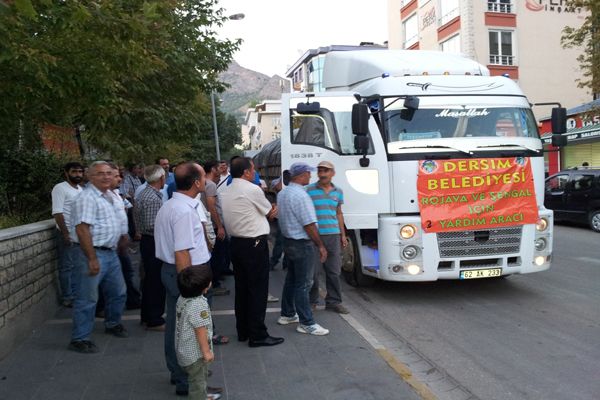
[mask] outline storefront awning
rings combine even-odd
[[[567,142],[577,142],[584,141],[589,139],[600,138],[600,123],[595,125],[589,126],[571,129],[564,134],[567,136]],[[552,140],[552,134],[542,134],[542,140],[544,144],[551,144]]]

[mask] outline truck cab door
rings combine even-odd
[[[378,225],[378,214],[390,212],[390,201],[387,159],[383,141],[374,121],[370,121],[369,148],[367,156],[370,161],[368,167],[361,167],[360,162],[362,156],[354,147],[354,135],[352,131],[352,106],[357,102],[351,93],[331,92],[307,96],[303,94],[291,94],[282,96],[282,127],[281,148],[282,170],[288,169],[294,162],[303,161],[314,167],[321,161],[330,161],[335,167],[336,174],[333,179],[333,183],[344,191],[344,203],[342,207],[347,229],[376,229]],[[316,107],[300,105],[299,113],[299,103],[308,104],[320,103]],[[311,181],[317,181],[317,175],[313,172]],[[312,110],[306,113],[306,109]]]

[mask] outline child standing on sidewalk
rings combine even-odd
[[[213,394],[207,395],[208,364],[214,360],[214,355],[212,349],[212,322],[210,310],[205,295],[210,287],[212,277],[211,268],[203,264],[186,268],[177,275],[177,282],[180,293],[176,306],[176,331],[175,344],[178,362],[188,374],[189,390],[189,399],[194,400],[215,400],[221,398],[220,394]]]

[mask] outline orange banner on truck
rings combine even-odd
[[[533,175],[529,158],[523,157],[507,158],[458,159],[448,160],[420,160],[417,183],[418,197],[422,226],[426,233],[484,229],[536,223],[538,218],[538,213],[535,195]]]

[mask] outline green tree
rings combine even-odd
[[[596,98],[600,93],[600,1],[596,0],[568,0],[566,6],[577,8],[587,11],[587,15],[583,23],[580,28],[568,27],[564,28],[561,40],[564,47],[569,48],[577,47],[583,49],[582,53],[578,58],[584,77],[578,80],[578,87],[583,88],[589,88]]]
[[[60,2],[45,0],[0,1],[0,126],[0,134],[9,138],[5,143],[19,144],[24,136],[37,136],[41,123],[48,122],[63,126],[85,125],[84,138],[97,149],[119,160],[142,158],[161,153],[167,148],[185,147],[199,134],[206,134],[205,120],[211,118],[203,103],[204,94],[214,89],[222,90],[223,86],[217,79],[218,73],[226,69],[239,45],[238,41],[218,40],[214,29],[226,20],[216,0],[96,0],[75,0]]]

